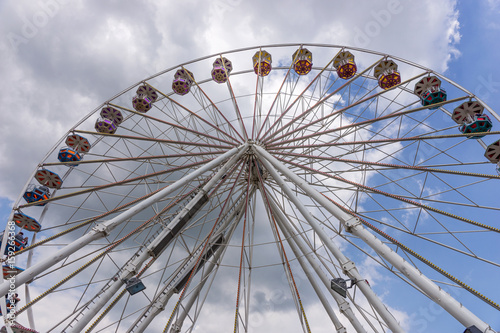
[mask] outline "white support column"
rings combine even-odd
[[[356,285],[394,333],[402,333],[404,331],[394,317],[359,273],[354,263],[346,257],[332,241],[328,235],[321,227],[319,223],[313,218],[309,218],[308,221],[313,229],[320,238],[327,248],[338,260],[345,274],[356,281]],[[284,174],[300,187],[306,182],[299,178],[263,149],[259,146],[253,145],[253,149],[260,158],[262,162],[271,176],[278,184],[281,187],[287,198],[291,200],[305,218],[311,217],[309,212],[298,198],[294,195],[292,191],[273,167],[271,163]],[[288,175],[291,174],[295,175],[294,180]]]
[[[166,290],[173,281],[177,274],[177,270],[164,286],[158,298],[154,300],[151,306],[152,310],[149,308],[145,309],[127,332],[128,333],[135,333],[144,332],[153,319],[162,311],[174,292],[173,287],[169,290]],[[221,225],[218,229],[217,233],[213,234],[210,241],[216,240],[224,231],[235,217],[239,220],[243,214],[239,214],[244,205],[245,201],[241,200],[235,209],[223,220]],[[190,274],[191,270],[193,269],[196,262],[192,261],[189,266],[179,266],[179,270],[182,268],[185,274]],[[243,195],[238,198],[243,200]],[[198,252],[194,250],[193,255]],[[216,251],[219,253],[220,248]]]
[[[170,233],[172,229],[179,221],[192,207],[198,203],[202,196],[205,196],[208,191],[223,177],[245,152],[242,148],[238,153],[231,158],[205,185],[201,190],[177,215],[161,233],[148,245],[146,250],[144,251],[130,263],[124,267],[119,277],[111,284],[109,288],[97,295],[98,299],[86,310],[83,316],[76,321],[71,322],[72,327],[67,327],[67,332],[72,333],[81,333],[91,320],[123,285],[125,281],[135,275],[146,260],[152,256],[151,252],[162,242],[166,235]]]
[[[201,289],[204,285],[208,276],[211,272],[215,266],[215,264],[219,259],[225,244],[218,249],[214,255],[214,259],[210,260],[209,264],[205,270],[200,283],[193,292],[188,302],[184,307],[184,311],[179,318],[172,327],[172,332],[178,332],[174,330],[177,326],[180,329],[185,318],[190,309],[196,300]],[[175,290],[171,289],[164,295],[159,299],[152,304],[152,309],[147,315],[143,317],[141,321],[136,324],[137,327],[132,329],[126,332],[142,333],[146,331],[148,327],[153,320],[162,310],[163,312],[165,306],[173,294]],[[190,271],[186,272],[189,273]]]
[[[337,317],[325,296],[321,290],[318,284],[314,278],[313,274],[307,265],[304,259],[304,256],[307,255],[307,252],[301,252],[294,241],[292,235],[288,229],[284,226],[286,223],[285,218],[282,213],[274,204],[269,197],[268,203],[269,201],[271,211],[268,214],[274,216],[276,221],[284,235],[293,252],[306,276],[321,302],[323,306],[335,327],[337,333],[347,333],[346,329]],[[263,198],[265,203],[267,201]],[[362,332],[366,333],[365,331]]]
[[[407,262],[374,235],[364,228],[359,219],[353,217],[343,211],[309,185],[306,181],[297,176],[279,161],[259,146],[254,145],[253,148],[259,156],[265,158],[264,162],[268,161],[307,194],[326,209],[342,223],[343,223],[347,230],[361,239],[385,259],[400,271],[410,280],[422,290],[427,296],[433,300],[467,328],[474,325],[483,332],[494,332],[489,325],[484,322],[438,286],[413,266]],[[271,170],[276,173],[274,169]]]
[[[283,232],[302,267],[306,266],[300,261],[303,261],[302,256],[306,258],[313,269],[331,295],[337,303],[340,311],[350,321],[357,333],[366,333],[366,331],[361,324],[355,315],[348,301],[331,289],[331,284],[330,280],[327,276],[321,269],[321,267],[318,261],[307,246],[296,236],[294,231],[289,224],[289,221],[274,201],[270,200],[270,205],[280,227]]]
[[[197,299],[209,276],[217,264],[227,244],[225,244],[219,248],[215,254],[213,259],[209,263],[204,272],[202,278],[200,282],[192,293],[190,297],[180,312],[178,317],[173,325],[172,324],[171,333],[180,333],[183,323],[187,315]]]
[[[223,162],[223,161],[239,152],[241,154],[247,149],[247,143],[237,148],[232,149],[186,176],[180,179],[171,185],[154,195],[146,199],[110,220],[102,223],[93,228],[90,232],[64,247],[49,258],[41,261],[17,275],[15,283],[16,287],[25,283],[31,280],[39,274],[93,241],[106,236],[110,231],[123,222],[150,206],[154,203],[162,199],[174,191],[180,188],[205,172],[214,168]],[[7,281],[0,285],[0,297],[6,295],[9,291],[10,285]]]
[[[494,333],[490,326],[484,322],[459,302],[433,282],[417,269],[406,261],[374,235],[366,229],[358,219],[345,222],[347,230],[360,238],[380,255],[397,268],[410,280],[416,284],[424,293],[466,327],[474,325],[483,332],[490,333]]]
[[[243,217],[242,210],[245,204],[245,200],[242,200],[240,204],[230,214],[230,215],[219,230],[225,230],[234,219],[236,219],[235,221],[228,231],[225,241],[214,256],[214,259],[210,263],[203,275],[200,284],[195,289],[186,304],[182,307],[182,311],[179,310],[180,314],[176,320],[172,325],[170,331],[172,333],[179,333],[182,327],[184,321],[195,302],[198,297],[198,295],[206,282],[211,272],[215,267],[231,238],[233,233],[240,221]],[[248,196],[252,196],[256,190],[256,187],[253,187]],[[220,233],[217,233],[213,238],[219,237]]]

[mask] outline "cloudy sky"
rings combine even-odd
[[[500,0],[463,1],[443,0],[402,1],[397,0],[321,1],[317,0],[276,2],[257,0],[170,1],[66,0],[1,0],[0,8],[0,218],[6,222],[11,206],[19,196],[34,169],[61,136],[80,119],[112,96],[142,79],[179,63],[214,53],[250,46],[278,43],[306,42],[345,45],[371,49],[404,58],[440,72],[482,98],[493,109],[500,111],[500,70],[497,64],[500,51]]]

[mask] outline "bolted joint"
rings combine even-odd
[[[121,275],[122,280],[126,280],[137,274],[137,267],[134,263],[130,262],[126,264],[126,265],[123,269],[123,271]]]
[[[172,328],[170,332],[173,333],[177,333],[181,331],[181,328],[177,323],[173,325],[172,324]]]
[[[163,311],[165,309],[164,305],[161,301],[157,301],[153,303],[152,306],[154,308],[159,312]]]
[[[345,223],[344,223],[346,231],[352,233],[352,232],[357,226],[362,225],[361,221],[360,219],[356,217],[353,217],[345,221]]]
[[[93,227],[92,229],[95,233],[102,234],[103,237],[105,237],[109,236],[110,232],[110,230],[108,226],[102,223],[98,225]]]
[[[253,145],[258,146],[264,149],[265,151],[267,148],[267,147],[263,142],[259,141],[255,141],[254,140]]]
[[[349,274],[347,273],[353,269],[356,269],[355,264],[353,261],[348,261],[344,263],[343,263],[342,267],[344,275],[345,274]]]
[[[350,309],[350,306],[348,302],[344,301],[343,302],[339,304],[339,309],[341,313],[345,313],[346,311]]]

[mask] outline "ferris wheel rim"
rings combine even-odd
[[[353,50],[361,52],[375,54],[391,58],[421,69],[433,74],[455,86],[468,94],[470,98],[474,98],[480,103],[500,122],[500,117],[489,105],[485,103],[477,96],[459,84],[440,73],[411,61],[392,55],[381,52],[368,49],[345,45],[316,43],[281,43],[279,44],[267,44],[242,48],[228,50],[223,52],[214,53],[207,56],[199,57],[163,70],[155,74],[137,82],[117,93],[108,100],[102,103],[82,118],[74,125],[72,129],[68,130],[61,138],[49,151],[42,159],[41,163],[48,159],[50,152],[60,146],[61,142],[70,134],[73,133],[73,129],[78,126],[102,108],[108,105],[110,101],[122,95],[147,81],[180,67],[200,61],[218,56],[222,54],[230,54],[248,50],[279,47],[301,46],[317,46],[327,48],[338,48],[341,50]],[[36,168],[28,179],[23,188],[24,190],[29,184],[31,179],[37,171]],[[14,208],[22,198],[22,191],[14,203]],[[8,219],[11,220],[13,214],[12,212]]]
[[[324,44],[274,44],[272,45],[266,45],[262,46],[231,50],[200,58],[193,60],[160,72],[139,82],[117,94],[111,99],[104,103],[85,117],[70,130],[66,134],[73,133],[77,127],[94,114],[102,107],[108,105],[114,99],[122,95],[141,84],[145,83],[149,80],[180,67],[217,56],[227,55],[238,52],[264,48],[302,46],[311,46],[329,48],[343,47],[340,49],[352,50],[370,53],[366,50],[355,48]],[[431,71],[424,67],[406,61],[402,59],[377,52],[371,50],[371,53],[387,57],[406,63],[412,66],[418,67],[427,72],[441,77],[440,74]],[[475,96],[457,84],[456,87],[468,94],[468,98],[474,98],[479,101]],[[51,151],[56,150],[65,137],[64,135],[63,137],[54,147]],[[449,83],[454,84],[454,82],[446,78],[444,80]],[[43,161],[45,161],[49,158],[50,152],[46,156]],[[22,194],[16,203],[16,206],[21,200]],[[233,72],[231,75],[237,74],[237,72]],[[483,104],[487,110],[489,108],[484,104]],[[272,69],[277,69],[280,67],[275,67]],[[29,184],[30,180],[29,180],[25,187]],[[47,205],[44,210],[49,208]],[[10,214],[14,215],[14,211]],[[36,173],[37,169],[33,172]]]

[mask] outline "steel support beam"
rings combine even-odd
[[[126,333],[135,333],[144,332],[148,326],[159,313],[164,310],[165,306],[175,291],[176,292],[180,292],[175,290],[175,284],[168,291],[167,289],[173,280],[169,279],[160,293],[160,296],[153,301],[150,307],[145,309]],[[236,224],[242,216],[241,211],[245,202],[242,195],[236,208],[227,215],[226,216],[215,234],[213,234],[210,241],[214,241],[220,237],[228,227],[233,219],[237,218]],[[194,260],[184,270],[184,274],[183,278],[190,275],[191,271],[196,263]],[[226,240],[219,249],[216,250],[217,258],[220,256],[221,248],[225,247],[228,240]],[[196,250],[193,255],[198,252]],[[179,267],[185,267],[184,265]],[[172,274],[176,276],[176,273]]]
[[[326,247],[335,257],[339,262],[345,274],[356,281],[358,287],[367,299],[391,330],[395,333],[400,333],[404,332],[397,321],[367,283],[358,271],[355,264],[343,254],[327,233],[322,229],[320,224],[311,216],[309,211],[305,207],[300,200],[292,191],[274,168],[274,166],[300,187],[306,182],[294,174],[272,156],[259,146],[254,145],[253,149],[272,177],[279,185],[288,199],[290,199],[299,210],[303,216],[308,218],[308,221],[313,229],[317,234]],[[293,174],[294,178],[292,179],[290,174]]]
[[[270,205],[277,222],[284,234],[289,244],[306,274],[309,278],[308,268],[305,263],[303,257],[305,257],[315,272],[338,305],[340,312],[350,321],[357,333],[366,333],[366,331],[361,324],[355,315],[350,305],[346,300],[331,289],[331,284],[330,280],[322,270],[320,264],[316,258],[311,252],[311,249],[306,246],[303,241],[301,241],[292,228],[289,221],[274,201],[270,200]]]
[[[356,218],[346,213],[317,191],[304,180],[296,175],[284,165],[261,147],[253,144],[253,149],[259,157],[263,159],[262,161],[270,173],[274,173],[273,178],[279,176],[272,166],[276,168],[291,181],[303,190],[306,194],[317,202],[327,210],[343,224],[348,232],[350,232],[361,239],[387,261],[401,272],[418,287],[430,298],[444,309],[467,328],[474,325],[483,332],[495,332],[490,326],[480,319],[418,270],[395,252],[374,235],[364,228],[361,222]],[[327,237],[327,242],[330,241],[326,234],[320,235],[324,232],[315,220],[312,226],[324,243],[323,237]],[[279,181],[286,186],[280,177]],[[358,284],[359,287],[364,284]]]
[[[146,260],[150,258],[159,256],[164,249],[169,244],[164,242],[172,233],[181,219],[187,216],[190,220],[189,212],[206,194],[229,170],[246,151],[240,147],[240,151],[236,150],[232,155],[234,155],[203,187],[199,193],[194,197],[156,238],[147,246],[146,250],[141,252],[134,260],[124,267],[118,278],[105,290],[96,296],[97,298],[89,308],[81,311],[86,310],[81,318],[76,321],[74,320],[70,323],[71,327],[67,327],[67,332],[76,333],[81,333],[91,320],[123,285],[125,281],[135,275]]]
[[[180,188],[205,172],[211,170],[230,157],[236,154],[241,155],[246,149],[247,145],[245,144],[237,148],[234,148],[198,169],[175,182],[170,186],[130,208],[114,218],[95,226],[90,232],[69,244],[50,257],[37,263],[16,276],[15,283],[17,287],[31,280],[39,274],[64,259],[93,241],[104,237],[116,227],[120,224],[162,199],[174,191]],[[0,285],[0,297],[6,295],[9,291],[11,284],[7,281]]]

